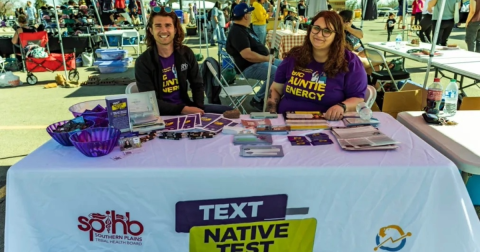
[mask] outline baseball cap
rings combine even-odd
[[[250,7],[245,3],[240,3],[236,5],[233,10],[233,16],[240,17],[244,16],[245,14],[250,12],[254,10],[255,9],[254,7]]]

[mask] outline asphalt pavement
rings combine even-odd
[[[6,175],[8,168],[29,154],[51,138],[45,131],[45,128],[52,123],[72,118],[71,113],[67,110],[71,105],[88,100],[103,99],[105,95],[123,94],[126,86],[83,86],[79,88],[65,88],[43,89],[43,85],[52,82],[58,72],[53,73],[36,73],[40,83],[32,86],[27,84],[14,88],[0,88],[0,109],[1,113],[0,128],[0,251],[3,251],[5,210],[5,193]],[[364,37],[361,41],[365,43],[378,41],[386,41],[387,35],[384,25],[385,20],[381,18],[374,21],[365,21],[363,25]],[[418,83],[423,83],[426,65],[407,59],[406,66],[411,73],[412,79]],[[467,49],[464,41],[465,28],[454,29],[450,37],[449,43],[456,43],[462,48]],[[207,55],[206,48],[198,46],[198,37],[187,37],[186,42],[197,53],[201,51],[205,59]],[[125,77],[134,79],[133,63],[128,72],[121,74],[112,74],[102,75],[102,78],[110,78]],[[94,68],[79,68],[80,74],[80,81],[86,80],[90,74],[98,74]],[[480,88],[474,86],[466,90],[467,96],[480,96]],[[209,55],[216,58],[216,47],[209,47]],[[23,82],[26,78],[26,73],[16,72]],[[354,25],[360,27],[360,22],[355,20]],[[433,73],[430,73],[430,80],[433,81]],[[393,38],[400,31],[395,30]],[[449,82],[445,80],[441,82],[445,85]],[[5,34],[0,29],[0,36]]]

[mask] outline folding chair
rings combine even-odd
[[[140,39],[139,32],[135,30],[124,30],[122,34],[121,43],[120,41],[122,49],[125,47],[133,47],[135,51],[135,52],[138,56],[140,53]],[[123,44],[125,38],[126,39],[131,43],[127,45],[125,44]]]
[[[372,69],[372,79],[374,86],[378,81],[380,86],[377,90],[378,91],[382,90],[384,93],[385,91],[384,85],[388,82],[392,82],[392,84],[397,91],[399,90],[397,83],[401,81],[410,79],[410,74],[404,70],[400,71],[390,71],[388,64],[385,58],[381,52],[377,50],[369,48],[365,48],[365,53],[370,66]],[[374,64],[380,64],[385,70],[375,71]]]
[[[464,97],[462,101],[460,106],[460,110],[480,110],[480,97]]]
[[[256,82],[252,85],[251,83],[235,63],[233,58],[227,53],[225,49],[226,45],[226,41],[217,41],[218,45],[218,61],[221,67],[221,69],[222,75],[226,69],[228,69],[233,68],[239,76],[239,79],[247,81],[247,83],[251,86],[252,86],[252,89],[262,84],[262,80],[255,80]],[[253,90],[254,94],[256,94],[255,90],[254,92]],[[225,66],[224,67],[224,63],[225,61]]]
[[[126,94],[136,93],[140,92],[138,90],[137,84],[136,86],[136,82],[131,82],[133,83],[128,84],[125,91]]]
[[[246,100],[247,96],[253,92],[252,86],[248,85],[229,86],[224,78],[220,73],[220,77],[222,80],[219,79],[219,75],[210,62],[206,61],[207,66],[217,82],[220,83],[222,90],[219,96],[223,98],[229,97],[231,103],[228,105],[231,106],[235,109],[237,108],[241,108],[243,114],[248,114],[242,104]]]

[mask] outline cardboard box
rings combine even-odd
[[[419,84],[417,84],[409,80],[405,84],[401,90],[397,92],[386,92],[384,96],[382,111],[391,115],[396,118],[398,113],[406,111],[421,111],[426,107],[427,91]]]

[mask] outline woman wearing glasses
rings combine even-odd
[[[155,91],[160,113],[163,115],[170,115],[191,114],[208,112],[213,113],[222,113],[233,108],[228,106],[214,105],[204,105],[204,91],[203,82],[195,55],[190,48],[182,44],[184,37],[184,32],[179,19],[170,7],[154,6],[148,20],[148,25],[146,33],[146,44],[148,49],[138,57],[135,63],[135,76],[138,89],[140,92]],[[193,99],[189,98],[188,91],[190,87]]]
[[[302,46],[294,47],[285,55],[282,64],[278,67],[274,81],[270,89],[270,95],[268,101],[268,111],[282,113],[289,111],[322,111],[327,120],[341,120],[346,111],[355,111],[356,105],[363,101],[367,85],[366,73],[360,59],[345,47],[345,36],[343,22],[341,18],[337,13],[329,11],[321,11],[314,17],[307,31],[307,35]]]

